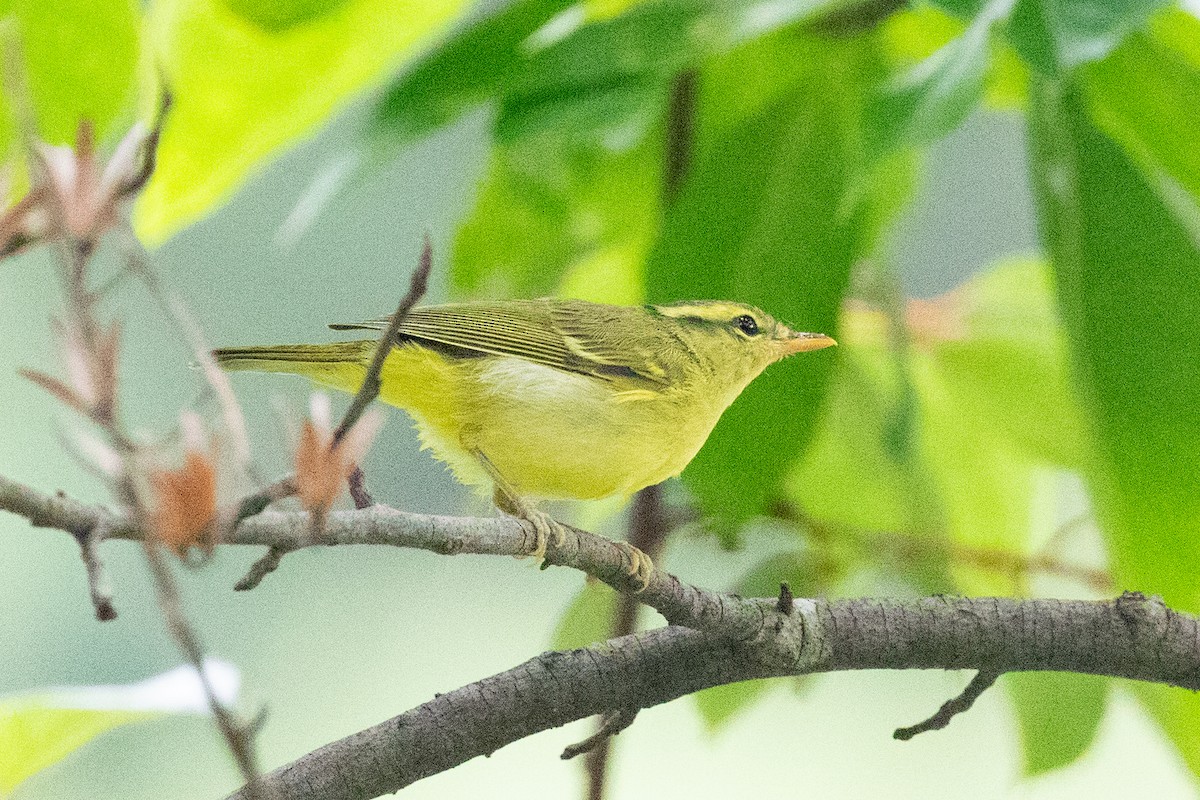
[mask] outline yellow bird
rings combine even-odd
[[[529,503],[534,499],[594,499],[626,495],[679,474],[703,445],[722,413],[757,375],[779,358],[836,344],[824,334],[795,332],[755,307],[732,302],[706,301],[636,307],[604,305],[575,300],[539,299],[455,303],[413,309],[404,321],[381,374],[381,399],[411,414],[424,444],[465,484],[490,488],[499,509],[532,523],[538,537],[533,556],[543,556],[548,536],[563,542],[559,524]],[[375,339],[324,344],[228,348],[215,351],[216,360],[226,369],[292,373],[344,392],[357,392],[375,350]],[[653,566],[643,554],[630,546],[631,573],[646,579]],[[336,330],[385,329],[388,319],[330,327]]]

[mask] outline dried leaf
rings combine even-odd
[[[297,495],[304,507],[319,519],[325,515],[342,490],[346,479],[369,448],[382,423],[382,416],[375,408],[362,416],[357,424],[339,441],[335,443],[329,426],[330,415],[327,395],[315,393],[311,402],[312,419],[303,422],[295,457]]]
[[[192,450],[187,452],[183,466],[177,470],[161,470],[150,474],[149,480],[154,499],[154,508],[150,521],[152,535],[182,557],[191,547],[200,547],[209,552],[215,547],[216,487],[216,469],[210,457],[200,452]]]
[[[143,186],[154,154],[146,152],[146,144],[154,135],[141,122],[135,124],[121,141],[109,162],[102,167],[95,151],[94,136],[90,122],[85,120],[80,123],[74,148],[39,144],[30,149],[31,185],[29,193],[0,217],[0,257],[11,255],[32,245],[60,238],[94,241],[119,222],[119,204]]]

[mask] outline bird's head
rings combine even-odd
[[[791,355],[825,348],[836,344],[835,340],[824,334],[795,331],[754,306],[726,301],[695,301],[653,307],[660,315],[676,322],[678,334],[693,350],[698,359],[711,369],[713,373],[740,385],[738,391],[770,364]]]

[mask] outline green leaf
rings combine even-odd
[[[753,116],[727,128],[699,127],[694,166],[666,220],[663,232],[647,262],[647,293],[652,302],[704,298],[724,298],[753,303],[802,330],[832,332],[851,265],[868,247],[866,202],[852,204],[848,197],[858,157],[858,124],[867,89],[879,75],[878,53],[872,40],[817,41],[795,36],[788,63],[798,77],[786,92]],[[833,358],[826,351],[776,365],[757,378],[725,414],[710,439],[683,475],[707,513],[736,523],[763,511],[785,473],[807,444],[819,416]],[[721,103],[708,90],[710,77],[704,74],[700,103]]]
[[[504,93],[525,67],[527,51],[524,45],[533,33],[570,4],[567,0],[519,0],[493,15],[485,18],[461,31],[414,69],[402,75],[387,91],[376,112],[375,134],[389,145],[397,147],[455,120],[468,110]]]
[[[1088,440],[1068,382],[1066,345],[1052,298],[1048,266],[1030,259],[1004,262],[933,301],[911,301],[903,311],[907,344],[898,341],[883,312],[855,306],[844,313],[840,364],[831,391],[830,410],[808,455],[789,482],[789,496],[821,523],[875,533],[865,553],[923,591],[949,591],[950,550],[960,547],[953,575],[960,591],[1003,593],[1014,591],[1009,573],[977,569],[962,546],[1019,554],[1031,551],[1039,521],[1036,499],[1049,467],[1080,469],[1088,457]]]
[[[606,585],[598,581],[588,580],[580,592],[568,607],[555,630],[551,646],[554,650],[569,650],[584,647],[608,640],[611,636],[620,595]]]
[[[139,48],[139,6],[131,0],[13,0],[9,11],[16,19],[40,136],[51,143],[73,143],[80,120],[90,120],[102,136],[111,132],[110,128],[132,98]]]
[[[1200,68],[1146,34],[1139,33],[1131,36],[1106,58],[1087,67],[1083,74],[1093,113],[1105,132],[1152,169],[1163,169],[1196,197],[1200,197],[1200,149],[1196,145],[1196,133],[1200,128]]]
[[[278,33],[298,25],[309,23],[335,11],[348,0],[273,0],[266,2],[259,0],[226,0],[230,10],[269,33]]]
[[[1142,27],[1154,12],[1168,4],[1168,0],[1018,0],[1008,30],[1010,39],[1021,56],[1033,67],[1044,73],[1050,74],[1103,58],[1120,44],[1127,34]]]
[[[5,755],[0,761],[0,797],[5,797],[29,777],[57,763],[104,732],[120,726],[155,718],[161,714],[121,711],[104,711],[58,708],[47,705],[45,698],[24,698],[0,701],[0,751]]]
[[[33,775],[57,763],[101,734],[116,727],[157,718],[169,713],[209,714],[208,702],[192,667],[180,667],[141,682],[116,686],[62,687],[35,693],[0,697],[0,797],[6,797],[20,784]],[[205,672],[219,699],[227,705],[235,701],[240,680],[237,670],[224,662],[209,659],[205,664]]]
[[[614,18],[584,26],[563,39],[533,53],[511,91],[503,97],[496,127],[498,141],[507,142],[544,133],[603,142],[616,150],[640,139],[650,125],[657,120],[665,99],[670,78],[719,44],[720,26],[697,24],[714,16],[711,3],[698,0],[673,0],[640,5]]]
[[[594,301],[637,303],[642,301],[642,261],[658,228],[661,163],[660,146],[650,140],[631,150],[616,152],[547,135],[495,148],[477,204],[454,238],[450,275],[457,290],[465,293],[492,296],[537,296],[557,292]]]
[[[762,698],[772,684],[770,679],[757,679],[711,687],[694,693],[694,702],[708,733],[713,734],[729,723],[737,714],[745,711],[756,701]]]
[[[1035,179],[1044,239],[1052,256],[1077,379],[1098,443],[1086,475],[1111,553],[1115,578],[1120,586],[1162,596],[1173,609],[1200,611],[1200,537],[1196,536],[1195,521],[1200,518],[1200,497],[1194,482],[1200,471],[1200,372],[1196,368],[1195,343],[1200,340],[1200,250],[1190,230],[1121,147],[1098,130],[1088,116],[1078,87],[1046,80],[1035,91],[1031,117]],[[1138,691],[1194,770],[1200,774],[1200,707],[1191,696]]]
[[[989,44],[993,27],[1007,16],[1014,0],[991,0],[962,35],[942,47],[899,79],[877,90],[868,106],[865,125],[868,150],[872,158],[879,159],[893,151],[908,146],[921,146],[931,143],[956,128],[979,103],[989,63]]]
[[[1174,745],[1193,774],[1200,775],[1200,697],[1193,693],[1183,691],[1175,687],[1144,682],[1131,682],[1130,687],[1139,701],[1148,711]]]
[[[153,6],[148,29],[176,101],[159,150],[159,167],[138,204],[135,222],[140,237],[157,244],[220,203],[269,157],[316,129],[356,94],[414,55],[463,11],[466,0],[423,2],[416,0],[349,0],[304,23],[273,32],[247,23],[221,0],[166,0]]]
[[[739,581],[737,593],[749,597],[770,597],[778,595],[781,589],[781,583],[786,583],[795,597],[815,597],[825,593],[841,575],[840,565],[832,563],[811,550],[795,550],[774,555],[756,564]]]
[[[1155,40],[1181,56],[1194,68],[1200,68],[1200,18],[1183,8],[1176,7],[1167,9],[1150,19],[1150,30]]]
[[[1052,256],[1077,379],[1098,440],[1099,456],[1090,466],[1089,483],[1102,512],[1120,585],[1163,596],[1175,609],[1200,610],[1200,585],[1193,579],[1200,564],[1200,537],[1195,536],[1194,520],[1200,517],[1200,495],[1195,490],[1195,476],[1200,473],[1200,418],[1193,412],[1200,400],[1200,372],[1196,371],[1195,343],[1200,340],[1200,251],[1188,230],[1119,146],[1099,131],[1087,116],[1079,91],[1070,85],[1044,84],[1031,121],[1035,150],[1035,174],[1044,238]]]
[[[1024,775],[1037,776],[1071,764],[1086,752],[1094,740],[1107,706],[1110,681],[1100,677],[1057,672],[1023,672],[1004,675],[1004,682],[1013,700],[1021,735]]]

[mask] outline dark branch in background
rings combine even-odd
[[[994,684],[1001,672],[980,670],[974,677],[960,695],[943,704],[933,716],[926,720],[913,726],[899,728],[894,731],[893,738],[902,741],[906,741],[921,733],[945,728],[955,716],[970,709],[979,696]]]
[[[946,540],[942,538],[901,531],[870,530],[843,523],[833,523],[813,517],[795,503],[788,501],[775,501],[769,511],[775,518],[799,525],[823,546],[837,541],[839,547],[852,542],[862,557],[883,564],[892,565],[919,562],[935,554],[947,557],[955,564],[1008,574],[1016,581],[1032,573],[1056,576],[1076,581],[1098,592],[1111,592],[1114,587],[1113,579],[1106,570],[1084,566],[1047,552],[1027,554]],[[1080,519],[1067,522],[1055,537],[1079,524]]]
[[[857,669],[974,669],[990,676],[1011,671],[1054,670],[1151,681],[1200,690],[1200,619],[1168,609],[1159,599],[1128,595],[1108,602],[937,597],[906,600],[796,600],[790,619],[802,619],[801,626],[784,626],[778,636],[796,645],[795,658],[786,664],[772,659],[763,649],[672,625],[584,649],[545,653],[513,669],[441,695],[405,713],[310,753],[264,777],[266,785],[292,800],[363,800],[387,794],[535,733],[615,708],[647,708],[711,686],[750,679]],[[247,800],[239,791],[230,800]]]
[[[666,115],[663,171],[661,196],[664,213],[673,205],[688,173],[693,158],[695,113],[698,75],[696,71],[689,69],[678,74],[671,84]],[[628,543],[640,550],[656,563],[661,557],[670,528],[665,514],[662,486],[646,487],[636,494],[630,512]],[[585,763],[588,779],[587,797],[591,800],[603,800],[610,747],[605,720],[601,720]],[[613,638],[628,635],[636,629],[639,601],[630,595],[622,594],[618,601],[611,630]],[[626,726],[634,720],[631,715]]]

